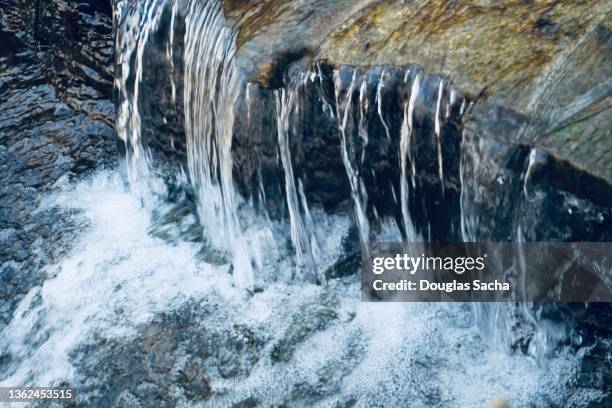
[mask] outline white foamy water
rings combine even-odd
[[[94,333],[126,343],[138,335],[138,327],[160,313],[185,307],[187,300],[206,300],[219,312],[196,322],[211,330],[239,325],[246,327],[264,342],[257,361],[247,375],[226,379],[213,372],[205,372],[210,378],[213,396],[197,404],[204,406],[229,406],[248,397],[256,398],[264,407],[288,402],[292,406],[328,406],[355,401],[357,406],[443,406],[479,407],[501,393],[511,399],[513,407],[581,404],[597,395],[572,391],[570,384],[580,361],[580,357],[561,351],[542,365],[526,355],[511,355],[488,349],[474,326],[470,307],[459,304],[373,304],[360,302],[358,276],[329,281],[327,285],[271,283],[262,292],[251,295],[235,287],[227,265],[214,266],[198,260],[199,245],[193,243],[164,241],[149,234],[154,218],[114,172],[101,172],[89,180],[60,186],[60,191],[47,198],[45,205],[80,210],[90,226],[78,237],[76,247],[58,264],[48,266],[48,278],[41,287],[33,288],[20,304],[11,322],[0,334],[0,353],[12,356],[9,368],[4,372],[0,386],[49,386],[65,380],[70,383],[79,378],[79,362],[70,358],[70,352],[90,341]],[[270,275],[282,275],[289,265],[271,261],[277,256],[264,250],[262,264]],[[288,350],[287,356],[275,361],[271,356],[280,344]],[[327,223],[321,237],[342,232]],[[329,252],[329,242],[321,247]]]
[[[45,204],[82,210],[91,227],[78,240],[76,248],[67,258],[57,265],[48,266],[49,279],[40,287],[33,288],[20,304],[11,323],[3,331],[1,345],[19,363],[17,370],[1,382],[2,386],[52,384],[72,374],[73,370],[67,359],[67,353],[82,341],[93,329],[102,328],[116,336],[128,335],[134,325],[146,321],[155,313],[166,310],[187,297],[204,295],[208,287],[206,276],[213,268],[205,264],[198,264],[194,258],[196,247],[185,242],[171,246],[146,234],[151,222],[149,214],[142,208],[138,199],[128,191],[117,174],[100,173],[91,180],[72,186],[66,185],[61,193],[48,198]]]

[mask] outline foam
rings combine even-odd
[[[58,186],[60,191],[48,197],[44,205],[79,209],[90,226],[76,239],[76,247],[59,263],[48,267],[49,277],[42,286],[32,289],[20,304],[13,319],[1,334],[0,349],[13,355],[14,368],[0,386],[28,385],[47,386],[79,376],[69,357],[70,351],[89,340],[94,333],[126,340],[137,334],[136,326],[150,320],[157,314],[179,308],[189,299],[205,299],[223,313],[206,317],[192,316],[207,328],[222,330],[243,324],[265,342],[258,360],[248,376],[226,379],[208,371],[215,394],[204,406],[227,406],[254,395],[266,406],[291,401],[293,406],[330,406],[356,398],[358,406],[481,406],[499,394],[508,395],[513,407],[563,404],[570,400],[579,405],[598,396],[596,391],[571,392],[567,384],[575,375],[581,357],[562,350],[543,364],[528,356],[508,354],[487,348],[474,326],[470,307],[460,304],[360,303],[358,276],[333,280],[322,286],[296,281],[267,282],[264,291],[251,296],[235,287],[227,265],[213,266],[197,260],[198,245],[184,242],[167,242],[147,234],[152,222],[150,208],[142,208],[142,200],[133,196],[115,172],[100,172],[91,179],[75,184],[63,183]],[[308,326],[319,309],[334,312],[293,344],[291,359],[272,362],[272,349],[301,324]],[[322,249],[331,254],[338,249],[331,242],[339,242],[348,225],[346,219],[327,218],[314,212],[315,225],[321,225]],[[277,262],[280,253],[264,249],[262,264],[268,276],[284,276],[282,268],[291,268],[291,262]],[[277,235],[262,232],[273,247],[280,246]],[[257,237],[256,221],[246,230]]]

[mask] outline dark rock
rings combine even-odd
[[[260,402],[257,398],[249,397],[244,400],[234,404],[232,408],[255,408],[259,406],[260,406]]]
[[[258,361],[264,342],[246,327],[209,325],[205,322],[210,318],[218,319],[220,310],[212,303],[189,301],[177,310],[157,316],[152,322],[138,327],[136,338],[108,339],[98,336],[72,353],[71,359],[78,369],[80,381],[76,386],[79,390],[79,396],[75,406],[133,406],[137,404],[144,406],[175,406],[180,401],[205,401],[215,393],[208,378],[212,375],[227,378],[248,375],[251,369]]]
[[[13,0],[0,0],[0,33],[0,160],[0,230],[3,238],[0,248],[0,274],[3,284],[3,292],[0,296],[0,329],[5,325],[22,296],[31,288],[44,280],[43,266],[58,261],[70,248],[75,236],[85,227],[74,214],[57,209],[37,210],[43,197],[61,177],[82,174],[115,161],[114,134],[114,111],[112,103],[112,51],[113,47],[110,2],[101,1],[89,4],[69,2],[59,0],[40,2]]]

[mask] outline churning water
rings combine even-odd
[[[237,376],[221,375],[219,366],[206,371],[213,394],[206,400],[192,403],[176,391],[184,405],[229,406],[251,397],[270,407],[284,403],[300,406],[482,406],[500,393],[509,397],[514,407],[580,404],[597,397],[597,391],[577,391],[571,387],[580,364],[580,355],[561,348],[543,360],[491,346],[487,334],[502,326],[508,322],[503,306],[492,311],[466,304],[376,304],[360,302],[359,274],[325,281],[325,270],[337,260],[351,223],[349,217],[333,216],[309,207],[301,181],[294,174],[288,138],[294,111],[298,110],[297,96],[304,84],[317,80],[317,73],[302,73],[275,94],[279,160],[283,169],[288,221],[273,221],[255,209],[234,190],[231,153],[236,102],[243,96],[248,99],[248,86],[235,67],[236,33],[225,25],[222,9],[216,2],[147,0],[128,12],[127,1],[116,5],[122,30],[117,40],[119,75],[115,84],[120,98],[116,131],[127,144],[127,184],[116,171],[104,171],[77,183],[61,182],[43,205],[75,210],[84,227],[66,258],[46,268],[48,279],[26,295],[0,338],[0,355],[9,356],[2,366],[0,385],[47,386],[62,382],[96,384],[97,378],[84,378],[81,369],[88,356],[73,352],[96,336],[128,343],[137,337],[142,326],[164,312],[183,311],[194,301],[206,300],[217,313],[191,316],[208,330],[222,332],[229,327],[243,327],[261,341],[249,371]],[[178,177],[191,184],[198,200],[195,212],[174,217],[164,182],[152,173],[147,150],[142,143],[139,106],[144,50],[159,22],[164,7],[171,6],[171,25],[175,20],[178,4],[186,7],[184,102],[188,174]],[[349,181],[355,219],[362,240],[377,239],[378,234],[414,241],[423,238],[413,225],[408,203],[415,176],[413,116],[423,78],[419,71],[405,72],[405,85],[410,91],[404,103],[399,145],[401,182],[396,203],[400,207],[403,237],[392,220],[376,220],[387,227],[373,232],[366,213],[368,193],[359,167],[364,155],[352,143],[353,123],[363,149],[369,143],[365,113],[377,114],[390,138],[380,95],[385,79],[384,70],[372,99],[367,93],[366,78],[354,71],[346,88],[338,71],[334,76],[336,109],[327,109],[336,118],[341,137],[341,159]],[[440,151],[441,125],[453,104],[467,104],[441,79],[438,86],[435,120],[438,174],[444,184],[444,170]],[[171,28],[165,54],[173,66],[175,34]],[[195,225],[200,239],[186,240],[184,231]],[[474,220],[465,218],[465,237],[469,239],[469,223]],[[176,101],[176,85],[172,81],[172,100]],[[223,342],[210,347],[224,348]]]
[[[465,304],[376,304],[360,302],[358,276],[330,281],[327,285],[281,282],[269,284],[264,291],[250,295],[235,285],[229,271],[229,264],[211,264],[198,255],[199,245],[179,240],[168,241],[152,235],[160,208],[147,208],[116,172],[102,172],[76,184],[63,183],[55,194],[48,196],[44,205],[78,210],[86,228],[76,239],[77,245],[63,261],[47,267],[48,279],[24,298],[9,325],[3,332],[0,348],[3,354],[11,356],[11,363],[0,385],[48,386],[63,381],[96,383],[96,378],[80,378],[79,368],[87,357],[70,353],[96,335],[127,342],[138,334],[138,327],[160,313],[181,309],[192,300],[204,299],[218,310],[218,316],[202,316],[207,330],[236,326],[244,327],[265,341],[249,374],[228,379],[210,370],[211,386],[215,394],[202,406],[228,406],[249,397],[255,397],[267,407],[290,399],[296,405],[330,406],[338,402],[358,401],[358,406],[481,406],[496,395],[503,394],[511,398],[513,406],[561,405],[597,395],[569,393],[568,389],[580,361],[578,356],[562,351],[542,365],[531,357],[504,353],[486,346],[473,323],[471,308]],[[322,235],[333,235],[337,242],[347,224],[340,219],[314,224],[323,226],[318,232]],[[275,263],[268,266],[271,274],[283,274],[290,264]]]

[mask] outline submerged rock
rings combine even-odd
[[[144,406],[174,406],[178,403],[205,401],[218,391],[211,386],[210,376],[227,379],[247,376],[259,359],[264,342],[248,328],[237,325],[216,326],[212,323],[206,323],[209,318],[219,319],[217,305],[204,302],[191,301],[181,306],[178,310],[162,314],[149,323],[137,328],[137,337],[117,339],[94,336],[89,343],[73,351],[71,358],[80,375],[77,386],[80,396],[75,406],[103,405],[108,406],[133,406],[138,403]]]

